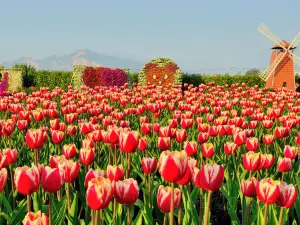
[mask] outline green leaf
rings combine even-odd
[[[69,218],[68,221],[69,221],[68,225],[72,225],[76,223],[77,225],[79,222],[77,217],[78,215],[77,216],[78,210],[78,192],[76,192],[74,196],[74,199],[71,206],[69,214],[72,219],[73,222],[70,222]]]
[[[143,213],[142,212],[144,211],[140,210],[139,211],[139,212],[133,223],[133,225],[142,225],[143,223],[142,224],[143,220]]]

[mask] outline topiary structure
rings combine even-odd
[[[142,85],[151,84],[159,86],[166,86],[170,84],[174,84],[177,85],[181,84],[182,80],[182,73],[177,64],[170,59],[164,58],[160,58],[152,60],[143,66],[143,68],[139,75],[139,83]]]

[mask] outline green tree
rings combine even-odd
[[[253,69],[248,69],[250,70],[246,71],[245,75],[259,75],[260,74],[260,70],[256,68],[251,68]]]

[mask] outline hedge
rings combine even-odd
[[[184,73],[182,77],[182,84],[186,83],[191,84],[195,86],[197,86],[201,84],[207,84],[211,82],[215,82],[216,85],[223,85],[227,84],[230,85],[236,83],[244,83],[248,86],[252,86],[257,85],[260,87],[264,87],[265,86],[265,82],[256,75],[231,75],[227,74],[223,75],[212,75],[192,74]],[[138,73],[131,73],[129,76],[129,81],[131,85],[138,82]]]
[[[62,89],[66,90],[68,85],[70,85],[73,73],[72,71],[53,71],[39,70],[41,71],[36,71],[34,82],[36,88],[45,87],[49,87],[50,89],[54,89],[55,87],[59,87]]]

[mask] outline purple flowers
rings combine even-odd
[[[4,73],[4,77],[0,82],[0,96],[3,96],[5,91],[7,90],[8,84],[8,73],[6,72]]]

